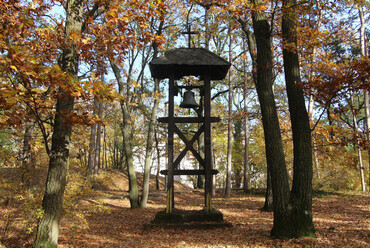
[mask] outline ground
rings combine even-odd
[[[154,217],[157,212],[165,209],[166,196],[159,191],[149,198],[147,209],[130,209],[126,191],[127,179],[123,173],[117,171],[105,172],[104,180],[98,182],[95,190],[89,193],[89,197],[74,195],[74,199],[70,200],[60,225],[59,247],[207,247],[370,247],[370,193],[324,193],[316,194],[313,200],[314,222],[317,233],[317,238],[307,238],[288,240],[277,240],[269,238],[269,233],[272,227],[272,213],[259,211],[264,202],[263,194],[245,194],[240,191],[234,190],[231,198],[222,198],[223,192],[218,191],[212,205],[223,213],[225,221],[232,223],[233,227],[204,230],[163,229],[159,228],[148,230],[145,227]],[[0,188],[0,223],[0,247],[31,247],[35,222],[27,221],[27,209],[21,204],[22,200],[12,199],[1,194],[6,191]],[[182,192],[175,195],[176,208],[187,210],[202,210],[204,200],[202,191],[195,191],[177,183],[176,190]],[[5,179],[1,177],[3,185],[4,185]]]

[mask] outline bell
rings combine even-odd
[[[200,106],[196,103],[194,96],[194,93],[192,91],[188,90],[184,93],[183,101],[180,105],[181,108],[196,108]]]

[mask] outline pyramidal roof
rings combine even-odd
[[[231,64],[224,59],[208,50],[201,48],[179,48],[173,50],[167,51],[164,55],[154,59],[149,64],[151,72],[153,78],[160,79],[170,78],[173,74],[174,79],[179,79],[185,76],[198,76],[202,78],[209,76],[211,80],[221,80],[225,78]]]

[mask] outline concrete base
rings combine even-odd
[[[232,223],[224,222],[223,218],[223,214],[217,210],[212,210],[210,214],[203,210],[198,211],[194,210],[193,211],[185,210],[180,210],[174,209],[172,214],[167,214],[164,210],[157,213],[154,219],[150,224],[146,225],[146,228],[150,228],[149,229],[157,227],[164,228],[175,228],[198,229],[222,228],[225,227],[232,227]]]

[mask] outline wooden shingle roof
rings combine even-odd
[[[179,48],[164,53],[164,55],[152,60],[149,64],[151,72],[153,78],[160,79],[170,78],[172,74],[176,80],[186,76],[198,76],[203,79],[206,75],[210,76],[210,80],[221,80],[225,78],[231,64],[227,61],[219,56],[203,48]]]

